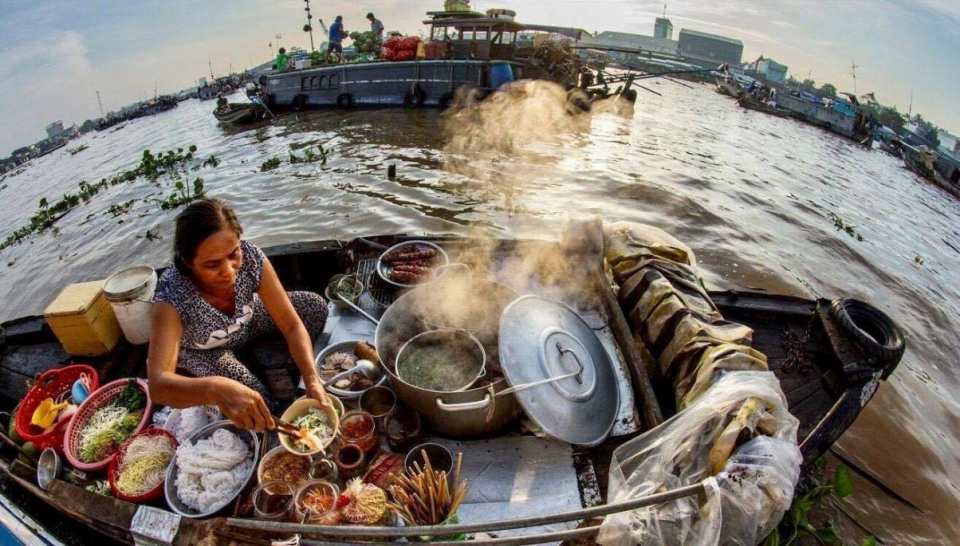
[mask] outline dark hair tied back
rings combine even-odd
[[[174,251],[173,264],[182,275],[191,276],[189,265],[195,257],[198,248],[202,242],[212,235],[224,229],[228,229],[234,232],[239,238],[242,234],[242,228],[232,208],[217,199],[204,199],[192,202],[176,217],[176,228],[174,242]]]

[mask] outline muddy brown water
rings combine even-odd
[[[600,113],[569,123],[549,108],[506,109],[461,120],[445,132],[439,112],[392,109],[289,113],[241,130],[219,126],[210,113],[214,105],[189,100],[172,111],[85,136],[67,146],[90,146],[72,157],[65,148],[34,161],[16,175],[0,177],[0,239],[27,222],[44,196],[52,203],[83,180],[94,182],[136,165],[145,147],[154,152],[197,144],[201,156],[216,154],[222,164],[188,174],[202,177],[207,193],[236,207],[248,238],[261,245],[389,233],[487,233],[499,236],[551,236],[568,214],[600,214],[607,220],[630,220],[659,226],[693,247],[710,289],[754,289],[811,297],[854,296],[874,303],[898,321],[908,334],[908,352],[896,372],[835,448],[923,510],[918,514],[860,478],[843,506],[863,525],[892,545],[960,542],[960,436],[958,348],[960,344],[960,201],[908,172],[897,159],[803,124],[744,110],[702,84],[692,89],[667,81],[648,85],[664,96],[642,92],[634,110]],[[106,277],[121,265],[143,262],[162,267],[170,260],[175,210],[162,211],[156,203],[174,190],[171,179],[113,186],[58,220],[56,228],[0,252],[0,320],[40,313],[66,283]],[[330,151],[327,163],[289,164],[288,152],[319,144]],[[275,155],[284,160],[279,169],[260,173],[260,164]],[[863,238],[862,242],[836,227],[831,212]],[[128,211],[115,216],[107,209],[133,201]],[[398,166],[395,181],[386,176],[389,164]],[[162,237],[158,241],[143,237],[148,229]]]

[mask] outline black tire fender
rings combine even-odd
[[[883,312],[869,304],[852,298],[842,298],[833,301],[830,308],[841,329],[848,334],[865,353],[883,367],[894,366],[899,362],[905,351],[905,337],[903,332],[897,324]]]
[[[440,96],[438,103],[441,110],[445,110],[450,107],[454,99],[454,93],[449,91]]]
[[[426,94],[420,87],[419,83],[415,83],[411,89],[406,94],[404,98],[404,105],[410,107],[421,107],[426,99]]]
[[[306,96],[301,94],[297,94],[294,98],[291,104],[291,108],[295,111],[299,111],[302,110],[306,102]]]
[[[337,106],[342,109],[348,109],[354,106],[354,96],[348,93],[345,93],[338,96],[336,102]]]

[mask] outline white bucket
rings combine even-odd
[[[121,269],[110,276],[105,283],[103,289],[105,298],[111,305],[126,339],[132,344],[138,345],[148,343],[150,338],[152,302],[157,282],[157,274],[150,265],[140,264]]]

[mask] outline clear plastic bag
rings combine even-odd
[[[798,422],[787,410],[785,397],[773,372],[722,372],[718,380],[686,409],[659,426],[624,444],[614,452],[609,477],[608,498],[610,502],[621,502],[701,482],[705,482],[706,494],[702,497],[695,496],[605,517],[597,542],[607,546],[634,545],[680,545],[755,544],[775,526],[789,505],[799,473],[801,458],[796,442]],[[737,441],[745,437],[753,438],[738,446]]]

